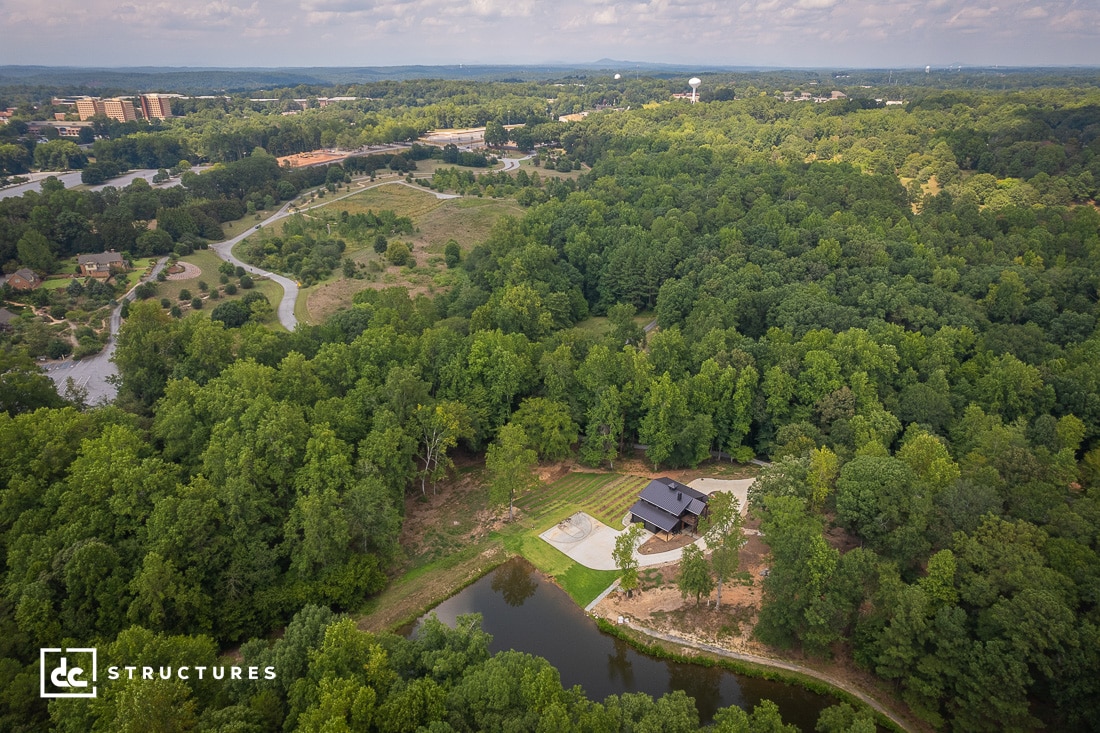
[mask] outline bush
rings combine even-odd
[[[192,298],[192,293],[187,289],[185,288],[180,290],[178,297],[178,299],[182,301],[184,300],[188,300]]]
[[[156,287],[151,283],[141,283],[135,290],[135,296],[137,299],[144,300],[153,297],[156,293]]]
[[[221,296],[217,288],[210,291],[208,297],[212,300],[217,299]]]
[[[59,359],[63,358],[72,352],[72,346],[69,341],[56,338],[49,340],[46,350],[46,355],[52,359]]]
[[[204,281],[200,280],[198,283],[198,287],[200,291],[204,293],[209,290],[208,284]]]
[[[166,309],[171,307],[171,301],[167,298],[161,298],[160,303],[161,307]]]
[[[178,319],[182,317],[182,312],[179,305],[173,305],[169,312],[171,316]]]
[[[411,253],[407,245],[399,241],[394,241],[389,244],[386,253],[386,257],[388,261],[395,265],[400,266],[405,264],[409,261]]]
[[[459,245],[455,240],[451,239],[446,243],[444,251],[446,266],[450,269],[457,267],[460,262],[461,257],[461,253]]]
[[[233,283],[229,283],[225,285],[225,293],[228,295],[235,295],[238,290],[237,286]]]
[[[234,269],[234,273],[237,277],[241,277],[245,275],[245,271],[243,266],[236,266]]]
[[[224,304],[220,304],[211,311],[211,319],[222,322],[227,327],[239,327],[245,324],[249,320],[251,313],[249,307],[240,301],[230,301]]]
[[[198,297],[194,297],[191,301],[190,305],[193,310],[197,310],[202,309],[203,305],[202,299]]]
[[[50,307],[50,314],[52,318],[59,320],[64,319],[66,315],[68,310],[66,306],[62,305],[54,305]]]
[[[246,274],[241,276],[239,281],[241,289],[250,289],[254,287],[254,282],[249,275]]]
[[[219,276],[219,282],[224,285],[229,282],[229,276],[223,272]],[[226,262],[222,264],[227,264]]]

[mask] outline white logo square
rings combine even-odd
[[[97,648],[40,648],[40,697],[45,698],[94,698],[97,694]]]

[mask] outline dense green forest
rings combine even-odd
[[[5,565],[0,614],[0,720],[11,729],[129,730],[173,710],[173,730],[473,730],[499,727],[645,731],[650,713],[697,728],[683,696],[585,701],[540,661],[512,654],[489,657],[477,627],[432,631],[414,641],[369,636],[312,604],[353,613],[387,582],[408,491],[430,496],[457,449],[480,453],[517,424],[542,459],[573,451],[592,466],[604,465],[638,442],[654,466],[695,466],[713,455],[772,459],[750,498],[773,556],[757,633],[764,642],[821,656],[843,655],[889,683],[916,715],[938,730],[1094,730],[1100,720],[1100,336],[1097,332],[1100,244],[1100,92],[1072,87],[997,91],[914,89],[906,106],[785,103],[768,94],[726,101],[640,105],[567,124],[532,118],[530,131],[587,167],[578,181],[549,185],[527,175],[493,187],[528,207],[463,256],[450,290],[430,297],[395,288],[365,291],[326,323],[287,334],[193,317],[177,321],[152,302],[134,304],[119,336],[117,405],[87,409],[64,404],[35,370],[16,332],[2,351],[5,413],[0,414],[0,555]],[[278,202],[329,178],[325,168],[289,172],[259,145],[311,118],[195,113],[144,139],[226,162],[203,174],[186,173],[181,188],[69,191],[57,186],[0,203],[0,262],[109,246],[142,255],[199,245],[267,196]],[[113,683],[94,705],[37,700],[37,647],[95,642],[126,660],[216,660],[219,650],[240,642],[242,657],[280,664],[278,682],[232,685]],[[438,108],[338,111],[362,128],[419,131],[438,124]],[[470,120],[501,119],[505,95],[470,103]],[[768,730],[763,709],[755,723],[727,713],[728,730]],[[334,178],[389,163],[377,156],[341,167]],[[479,183],[443,173],[432,184],[450,190]],[[659,328],[646,337],[632,318],[653,310]],[[607,333],[575,326],[593,316],[607,316]],[[155,243],[134,222],[165,221]],[[479,698],[499,688],[500,708]],[[289,623],[280,642],[263,641]]]

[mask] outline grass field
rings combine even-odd
[[[578,511],[584,511],[615,530],[623,529],[622,519],[642,488],[650,480],[643,477],[612,474],[571,473],[557,481],[537,488],[519,498],[515,505],[520,511],[515,522],[507,525],[497,533],[507,550],[523,556],[543,572],[549,575],[583,608],[612,583],[618,576],[618,572],[593,570],[578,564],[539,537],[542,532]]]
[[[622,519],[649,479],[642,477],[613,474],[572,473],[549,485],[540,488],[520,498],[515,504],[535,521],[547,518],[552,520],[547,527],[579,511],[585,512],[617,531],[623,528]]]
[[[446,280],[442,253],[447,240],[454,239],[465,253],[488,237],[494,223],[504,215],[522,215],[522,210],[514,201],[477,198],[439,199],[429,191],[393,183],[382,185],[376,183],[356,194],[304,212],[320,218],[346,211],[351,214],[389,210],[412,219],[415,229],[412,235],[401,235],[395,238],[409,243],[418,265],[414,268],[392,266],[365,244],[350,243],[345,255],[359,264],[378,263],[382,271],[369,273],[364,280],[346,279],[338,268],[329,278],[302,291],[296,309],[297,318],[304,323],[320,323],[337,310],[350,306],[355,293],[366,288],[402,286],[415,293],[436,291],[441,279]],[[281,234],[282,221],[271,226],[269,233]]]
[[[178,296],[182,289],[188,289],[193,296],[204,297],[204,307],[199,312],[208,317],[211,310],[220,303],[241,298],[250,291],[238,288],[237,294],[231,296],[224,293],[224,285],[220,285],[218,267],[223,261],[212,250],[198,250],[180,260],[198,266],[202,273],[194,277],[182,280],[152,281],[156,286],[156,294],[152,300],[157,301],[162,298],[166,298],[173,304],[179,304],[185,316],[191,311],[190,301],[179,301]],[[254,291],[261,292],[267,297],[273,308],[277,307],[283,296],[283,288],[275,282],[263,279],[255,279]],[[201,292],[198,285],[200,281],[206,282],[210,289],[219,288],[221,298],[212,301]],[[276,330],[284,330],[277,318],[273,316],[265,325]],[[238,278],[232,277],[229,282],[238,283]]]

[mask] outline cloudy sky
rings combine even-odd
[[[611,2],[597,0],[220,0],[0,0],[0,64],[131,66],[365,66],[411,64],[588,62],[604,58],[654,62],[747,65],[908,67],[930,65],[1100,65],[1100,0],[679,0]]]

